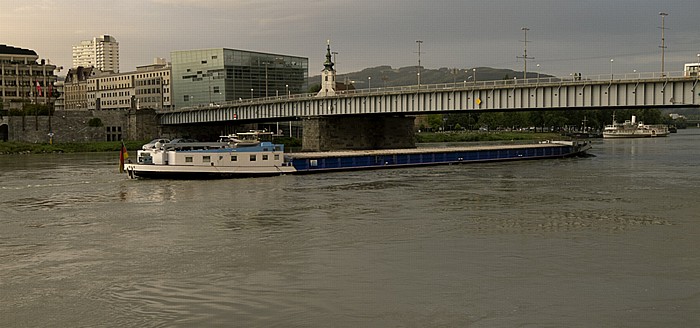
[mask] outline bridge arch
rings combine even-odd
[[[5,142],[7,142],[9,139],[9,125],[5,123],[1,123],[3,124],[0,124],[0,141]]]

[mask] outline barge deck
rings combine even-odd
[[[590,144],[586,142],[566,141],[553,141],[534,144],[502,145],[482,145],[455,147],[441,147],[402,149],[364,150],[294,153],[287,154],[285,160],[295,168],[295,173],[301,174],[322,171],[351,170],[388,168],[402,166],[419,166],[497,161],[502,161],[532,159],[559,158],[583,154],[590,148]]]

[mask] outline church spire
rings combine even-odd
[[[321,88],[317,96],[322,97],[332,96],[336,95],[335,91],[336,85],[336,72],[333,67],[334,65],[331,54],[330,45],[330,39],[327,42],[327,49],[326,60],[324,64],[324,68],[321,73]]]
[[[326,60],[324,64],[324,70],[331,71],[333,71],[334,70],[333,65],[334,67],[334,62],[333,64],[332,59],[330,47],[330,40],[327,40],[327,49]]]

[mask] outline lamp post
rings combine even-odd
[[[371,77],[372,76],[368,77],[368,89],[371,89]]]
[[[696,75],[699,79],[700,77],[700,53],[697,54],[698,60],[696,72]]]
[[[250,89],[251,95],[251,97],[249,98],[253,99],[253,95],[254,89],[252,88]]]
[[[290,97],[289,86],[288,84],[285,85],[287,96]]]
[[[540,64],[538,64],[540,63],[536,64],[537,70],[537,82],[539,82],[540,76]]]
[[[613,65],[614,59],[610,59],[610,66],[611,80],[613,80]]]
[[[660,11],[659,15],[661,16],[662,20],[661,33],[662,31],[661,40],[661,45],[660,47],[662,51],[661,58],[661,73],[662,77],[665,76],[665,50],[666,46],[665,45],[665,17],[669,15],[668,14]]]
[[[476,68],[474,68],[472,69],[473,75],[473,81],[475,85],[476,83]]]
[[[524,41],[522,41],[524,44],[524,55],[522,56],[516,56],[516,58],[520,58],[524,60],[524,64],[523,79],[527,79],[527,60],[530,59],[536,59],[533,57],[528,57],[527,52],[527,43],[529,42],[527,39],[527,33],[530,29],[526,27],[522,27],[521,30],[524,31],[524,35],[525,37]]]
[[[417,51],[418,57],[418,66],[417,79],[418,87],[420,87],[421,82],[420,78],[421,68],[421,57],[420,59],[421,51],[421,44],[424,42],[421,40],[417,40],[416,42],[418,46],[418,53]]]

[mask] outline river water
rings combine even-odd
[[[0,155],[0,327],[359,327],[700,327],[700,130],[690,128],[664,139],[596,140],[589,158],[476,164],[211,181],[130,180],[117,172],[118,154]]]

